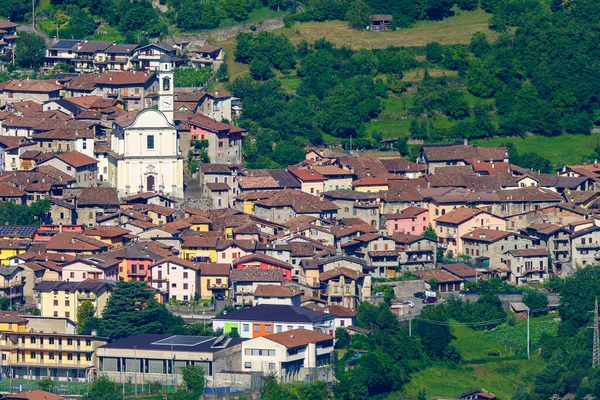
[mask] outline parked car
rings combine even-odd
[[[414,292],[414,297],[422,299],[425,299],[427,297],[425,293],[426,292],[416,292],[415,294]]]
[[[216,294],[215,297],[215,299],[219,301],[223,301],[225,298],[223,294]]]
[[[437,303],[437,297],[428,297],[422,300],[423,305],[424,304],[430,304]]]
[[[413,302],[409,300],[408,302],[407,300],[407,304],[408,304],[410,308],[414,308],[415,306],[414,302]]]
[[[437,293],[434,291],[426,291],[424,292],[425,294],[425,298],[430,297],[437,297]]]

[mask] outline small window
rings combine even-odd
[[[275,370],[275,363],[269,363],[268,365],[268,369],[272,371]]]
[[[265,331],[270,333],[272,331],[272,327],[269,325],[268,324],[265,328]]]
[[[245,362],[244,367],[247,369],[251,369],[251,362]]]
[[[242,328],[243,330],[243,332],[249,332],[249,324],[243,324]]]
[[[148,135],[147,138],[147,149],[153,149],[155,148],[154,135]]]
[[[254,332],[260,332],[260,325],[254,325]]]

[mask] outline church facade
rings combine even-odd
[[[111,147],[113,154],[110,158],[113,170],[109,172],[109,180],[118,190],[121,197],[144,192],[156,192],[179,198],[184,198],[183,185],[183,160],[179,153],[178,133],[176,128],[173,124],[173,76],[171,59],[161,59],[161,67],[157,74],[159,81],[159,109],[150,108],[141,111],[132,123],[126,126],[114,125],[111,140]]]

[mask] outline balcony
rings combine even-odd
[[[119,96],[119,92],[115,90],[110,90],[106,91],[106,96],[110,98],[118,98]]]
[[[77,296],[80,301],[89,300],[93,301],[97,299],[97,296],[93,293],[81,293]]]
[[[127,273],[128,276],[132,276],[145,277],[147,275],[146,271],[138,271],[134,272],[132,271]]]
[[[575,247],[578,249],[600,249],[600,243],[590,243],[586,244],[575,244]]]
[[[3,281],[5,282],[0,282],[0,289],[6,289],[23,286],[23,282],[21,281],[8,281],[10,282]]]
[[[227,289],[228,287],[228,285],[223,283],[210,283],[208,284],[207,285],[207,289]]]

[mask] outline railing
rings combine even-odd
[[[575,244],[575,247],[578,249],[600,249],[600,243],[590,243],[586,244]]]
[[[117,97],[119,96],[119,92],[114,90],[110,90],[106,92],[106,95],[109,97]]]
[[[23,282],[19,282],[1,282],[0,285],[0,289],[18,287],[23,286]]]
[[[78,297],[79,300],[96,300],[96,295],[91,293],[85,294],[87,293],[80,293]]]

